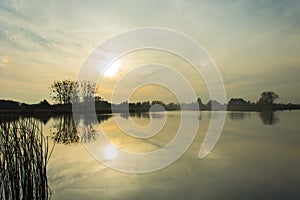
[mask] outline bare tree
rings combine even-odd
[[[264,105],[270,105],[274,104],[274,101],[279,98],[279,94],[278,96],[275,92],[270,91],[266,91],[266,92],[261,93],[258,103]]]
[[[72,103],[80,103],[80,84],[79,82],[75,82],[73,86],[73,90],[72,93],[73,91]]]
[[[94,82],[86,81],[82,81],[81,84],[81,86],[83,102],[91,102],[93,99],[95,94],[96,88],[96,84]]]
[[[93,82],[88,81],[76,82],[69,80],[63,80],[59,81],[54,81],[50,87],[50,92],[51,98],[57,102],[57,103],[62,104],[78,103],[83,102],[90,102],[94,100],[96,91],[96,84]]]
[[[72,103],[73,97],[73,90],[75,83],[74,81],[68,80],[63,80],[61,81],[54,81],[52,85],[50,86],[50,90],[51,98],[57,102],[61,104],[68,104]]]

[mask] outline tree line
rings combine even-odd
[[[154,107],[159,110],[152,110],[154,111],[159,111],[163,108],[166,110],[212,110],[212,106],[216,110],[243,111],[262,111],[287,110],[300,109],[300,104],[288,104],[276,103],[280,96],[272,91],[268,91],[262,92],[256,102],[251,102],[241,98],[231,98],[228,103],[223,104],[213,99],[204,104],[200,98],[190,103],[166,103],[157,100],[151,101],[137,102],[133,103],[126,100],[119,104],[112,104],[96,94],[97,88],[95,83],[88,81],[77,82],[69,80],[56,80],[49,86],[51,99],[54,100],[55,104],[49,104],[46,99],[36,104],[29,104],[17,102],[9,100],[0,100],[0,112],[11,116],[11,111],[15,111],[14,113],[20,113],[28,115],[39,115],[44,114],[51,115],[55,114],[72,113],[72,104],[77,103],[80,111],[85,112],[86,107],[85,102],[94,102],[96,113],[111,113],[113,109],[118,112],[126,111],[129,107],[129,112],[148,112],[151,107],[156,104],[162,105],[159,107]]]
[[[96,84],[92,82],[88,81],[80,81],[82,82],[67,80],[56,80],[51,84],[50,89],[50,98],[59,104],[68,104],[84,102],[90,102],[94,100],[94,98],[99,99],[100,97],[95,96],[96,88]]]
[[[264,110],[271,109],[269,110],[290,109],[299,109],[299,105],[287,104],[278,104],[275,102],[279,99],[279,95],[272,91],[266,91],[261,93],[256,103],[248,101],[241,98],[231,98],[227,104],[222,104],[215,100],[210,100],[207,104],[203,104],[201,99],[199,97],[195,102],[189,103],[182,103],[180,104],[171,102],[167,104],[161,101],[156,100],[151,102],[149,101],[142,102],[130,103],[126,100],[119,104],[112,104],[106,101],[101,97],[96,95],[96,84],[92,82],[88,81],[77,82],[69,80],[62,80],[60,81],[55,81],[50,85],[51,93],[51,97],[56,103],[60,104],[64,104],[81,103],[95,101],[96,108],[104,110],[110,109],[112,107],[117,110],[124,110],[128,108],[132,111],[148,111],[150,107],[156,104],[160,104],[164,108],[167,110],[199,110],[211,110],[213,106],[213,108],[217,110],[229,110],[252,111]]]

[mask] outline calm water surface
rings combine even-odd
[[[113,144],[123,149],[134,152],[148,152],[156,150],[164,146],[174,137],[180,122],[180,112],[167,112],[167,121],[160,133],[148,139],[140,139],[131,137],[123,133],[115,123],[115,118],[119,117],[124,127],[130,118],[139,126],[146,126],[150,122],[149,114],[142,114],[130,116],[101,116],[98,123],[93,123],[88,120],[79,120],[80,138],[75,134],[76,130],[72,118],[67,116],[52,118],[45,122],[44,132],[52,137],[56,144],[48,166],[48,178],[52,193],[52,199],[180,199],[299,199],[300,193],[300,128],[299,123],[300,111],[292,111],[269,113],[258,113],[228,112],[224,128],[221,136],[213,150],[205,159],[198,159],[198,153],[210,121],[210,112],[199,113],[185,111],[184,116],[192,123],[199,120],[199,127],[197,135],[193,143],[180,159],[171,165],[158,171],[144,174],[131,174],[117,171],[109,168],[93,158],[87,151],[82,143],[91,144],[97,144],[101,138],[97,132],[102,129]],[[163,115],[156,113],[150,115],[155,120],[163,120]],[[109,159],[113,159],[118,154],[114,152],[107,155]],[[185,134],[190,134],[188,129]]]

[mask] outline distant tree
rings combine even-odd
[[[205,105],[212,110],[222,110],[226,109],[226,106],[221,104],[221,103],[216,100],[211,100]]]
[[[0,100],[0,110],[16,110],[21,109],[21,103],[10,100]]]
[[[206,105],[203,104],[201,98],[197,98],[197,100],[198,106],[200,110],[203,110],[207,108]]]
[[[35,106],[38,108],[47,109],[51,106],[50,105],[46,99],[45,99],[38,104],[34,105]]]
[[[62,80],[60,81],[54,81],[50,87],[50,92],[51,98],[57,102],[57,103],[62,104],[78,103],[83,102],[90,102],[94,100],[95,96],[96,88],[96,84],[92,82],[88,81],[76,82],[69,80]],[[100,100],[99,98],[96,100]]]
[[[229,102],[228,101],[228,105],[232,105],[230,104],[235,105],[246,105],[251,104],[242,98],[231,98]]]
[[[260,99],[259,97],[258,103],[264,105],[270,105],[274,104],[274,101],[279,98],[279,94],[278,96],[275,92],[269,91],[265,91],[267,92],[264,92],[260,94]]]
[[[111,106],[113,105],[106,100],[100,96],[96,96],[94,97],[95,101],[95,106],[96,112],[98,109],[98,111],[102,110],[103,111],[107,111],[107,112],[111,111]]]
[[[152,105],[158,104],[164,107],[166,106],[164,102],[157,100],[155,100],[151,102],[151,106]]]
[[[253,105],[252,105],[250,101],[247,101],[242,98],[231,98],[229,102],[228,101],[227,110],[234,111],[250,111],[255,109]]]
[[[73,93],[72,99],[72,103],[80,103],[80,83],[78,82],[74,82],[73,89],[72,93]]]
[[[94,82],[86,81],[82,81],[81,84],[81,88],[82,92],[83,102],[90,102],[94,100],[94,96],[96,91],[96,84]]]
[[[72,103],[73,95],[73,90],[75,83],[74,81],[68,80],[62,80],[60,81],[54,81],[50,87],[50,94],[52,99],[61,104],[68,104]]]
[[[179,104],[177,104],[172,102],[168,104],[167,103],[166,108],[168,110],[179,110],[180,108]]]
[[[144,101],[146,102],[142,102],[142,109],[144,110],[148,110],[149,109],[151,105],[149,101]]]
[[[100,102],[105,100],[100,96],[95,96],[95,102]]]
[[[203,104],[201,98],[197,98],[197,102],[199,105]]]

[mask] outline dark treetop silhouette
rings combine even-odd
[[[204,105],[199,97],[195,102],[189,103],[170,103],[166,104],[162,101],[142,102],[137,102],[133,103],[126,100],[119,104],[113,104],[96,95],[96,84],[88,81],[76,82],[69,80],[62,80],[60,81],[54,81],[50,87],[50,96],[57,104],[50,105],[46,100],[44,100],[37,104],[28,104],[7,100],[0,100],[0,111],[1,115],[24,115],[41,117],[42,116],[51,116],[60,114],[71,113],[72,111],[72,104],[77,104],[78,111],[83,113],[87,112],[85,104],[94,101],[97,114],[106,113],[112,113],[112,106],[116,112],[125,112],[129,106],[129,112],[148,112],[152,105],[159,104],[167,110],[211,110],[213,105],[214,110],[243,111],[268,111],[285,110],[300,109],[300,104],[288,104],[274,103],[280,97],[274,92],[270,91],[262,92],[257,102],[256,103],[245,100],[241,98],[231,98],[227,104],[222,104],[217,101],[212,99],[205,104]]]

